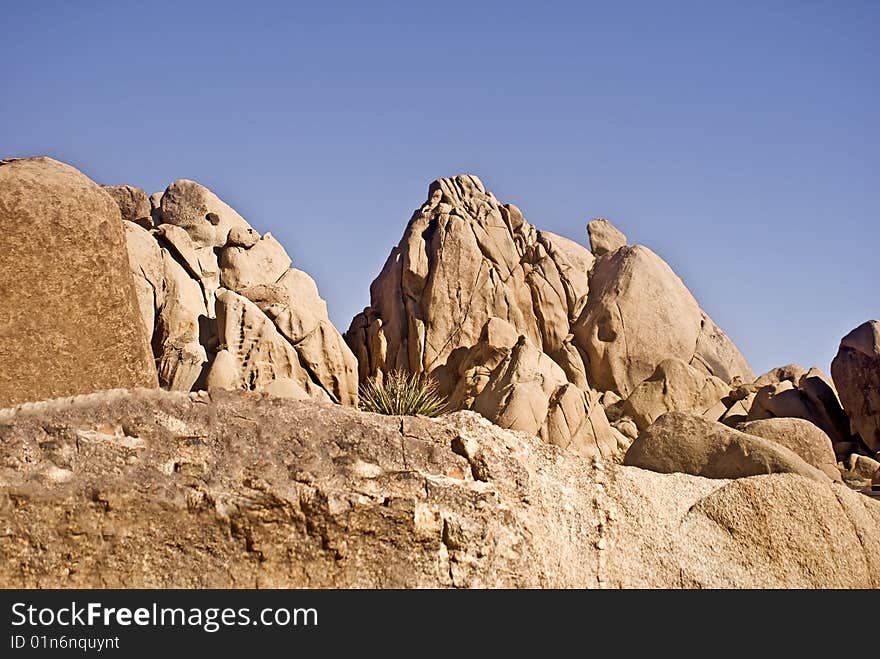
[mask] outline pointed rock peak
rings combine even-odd
[[[439,195],[438,200],[456,206],[464,199],[476,196],[488,195],[487,191],[481,180],[476,175],[462,174],[455,176],[438,179],[429,184],[428,198],[433,200],[435,195]]]
[[[595,218],[588,223],[587,228],[592,252],[594,256],[599,257],[605,254],[613,252],[627,244],[627,237],[610,222],[604,218]]]

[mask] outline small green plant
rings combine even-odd
[[[410,374],[400,370],[394,370],[386,374],[383,382],[366,381],[359,387],[360,410],[389,415],[421,415],[429,417],[436,417],[443,413],[447,404],[447,399],[438,393],[436,382],[429,376],[422,374]]]

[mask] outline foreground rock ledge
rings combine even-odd
[[[580,458],[525,434],[500,430],[472,412],[461,412],[439,419],[383,417],[314,401],[294,401],[245,392],[194,393],[117,390],[0,410],[0,587],[880,587],[880,504],[839,485],[815,482],[793,474],[775,474],[730,481],[657,473]]]

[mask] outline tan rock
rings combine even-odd
[[[296,350],[277,330],[272,322],[252,301],[229,290],[222,288],[217,292],[217,327],[220,347],[229,351],[235,360],[240,379],[235,388],[263,390],[277,379],[284,378],[294,381],[311,397],[321,400],[331,400],[326,391],[311,379],[301,364]]]
[[[821,482],[831,482],[823,472],[808,464],[794,452],[778,443],[732,429],[722,424],[679,412],[671,412],[662,416],[638,436],[626,454],[624,464],[662,473],[680,472],[710,478],[739,478],[772,473],[793,473]]]
[[[505,431],[468,411],[436,420],[363,414],[349,408],[243,392],[186,394],[174,392],[116,391],[0,412],[0,501],[14,496],[15,506],[0,507],[6,560],[0,561],[0,586],[7,588],[139,587],[220,588],[249,584],[269,588],[448,588],[880,588],[880,503],[843,487],[783,473],[730,481],[650,472],[577,456],[525,434]],[[67,471],[65,483],[51,476],[59,464]]]
[[[274,284],[262,284],[242,289],[241,293],[257,305],[273,322],[276,328],[295,348],[313,379],[324,388],[333,400],[346,404],[355,405],[357,401],[358,381],[357,360],[338,332],[329,320],[326,303],[320,296],[312,278],[300,270],[290,269]]]
[[[257,244],[261,237],[258,232],[251,228],[247,228],[240,226],[233,226],[228,235],[227,242],[227,246],[236,246],[248,249]]]
[[[158,311],[164,304],[165,289],[162,251],[153,236],[146,230],[137,224],[126,221],[124,228],[129,265],[138,301],[138,305],[147,337],[152,337],[155,324],[155,318]]]
[[[616,440],[598,400],[590,399],[585,393],[566,381],[564,371],[545,354],[537,349],[522,335],[512,348],[504,348],[487,363],[501,359],[474,396],[470,408],[500,426],[537,435],[546,441],[571,450],[581,455],[611,455],[616,447]],[[501,343],[510,337],[505,336],[492,342]],[[493,331],[490,323],[487,334]]]
[[[849,417],[852,432],[858,435],[864,443],[874,451],[880,451],[880,321],[873,320],[860,325],[841,340],[839,350],[832,363],[831,370],[834,382],[839,392],[843,407]]]
[[[234,355],[227,349],[222,349],[217,352],[210,366],[206,379],[206,390],[210,392],[218,390],[233,390],[241,388],[242,382],[238,361]]]
[[[645,429],[666,412],[675,411],[687,412],[716,421],[727,411],[723,404],[719,405],[729,391],[729,386],[718,378],[708,375],[678,359],[666,359],[661,362],[650,377],[638,385],[621,405],[622,413],[632,419],[640,430]]]
[[[584,265],[592,263],[592,254],[572,241],[536,229],[524,221],[519,209],[510,204],[501,205],[476,176],[460,176],[432,182],[428,201],[414,214],[399,245],[393,250],[379,276],[371,286],[371,307],[354,319],[345,339],[360,358],[361,379],[396,369],[429,373],[446,364],[455,350],[475,346],[486,323],[493,317],[507,322],[547,355],[561,350],[570,332],[569,321],[576,316],[586,299],[587,277]],[[385,346],[384,354],[369,347]],[[455,383],[442,383],[452,389]]]
[[[102,186],[105,192],[109,194],[119,206],[123,220],[137,224],[148,230],[153,228],[152,209],[149,199],[143,189],[127,185]]]
[[[171,183],[162,195],[160,211],[163,223],[176,225],[186,230],[195,244],[200,247],[221,247],[226,244],[228,235],[233,227],[240,227],[246,230],[251,227],[239,214],[208,189],[193,181],[182,179]]]
[[[833,445],[828,435],[811,422],[798,418],[772,418],[741,423],[736,428],[737,430],[775,442],[791,450],[808,463],[819,469],[833,480],[841,480]]]
[[[402,238],[371,287],[371,306],[353,320],[345,338],[358,361],[360,379],[377,381],[394,368],[433,376],[441,392],[450,396],[450,407],[476,409],[504,427],[529,428],[556,443],[591,452],[596,450],[595,432],[600,433],[599,446],[613,447],[615,442],[603,413],[593,408],[584,357],[572,343],[571,322],[581,313],[589,292],[588,272],[595,260],[588,250],[567,238],[534,229],[513,204],[502,205],[475,176],[460,176],[432,182],[427,202],[414,214]],[[514,345],[522,335],[529,345],[512,354]]]
[[[0,161],[0,253],[0,295],[4,311],[0,326],[0,405],[82,393],[116,387],[156,387],[156,373],[139,308],[137,293],[129,269],[125,236],[119,208],[110,195],[76,169],[47,157]]]
[[[202,375],[208,361],[206,350],[200,342],[201,331],[200,318],[208,316],[200,286],[175,259],[168,250],[163,248],[162,253],[165,292],[164,303],[157,313],[153,341],[153,345],[157,355],[157,365],[160,384],[163,388],[180,391],[190,391]]]
[[[867,456],[857,454],[853,454],[848,459],[846,465],[847,469],[854,475],[866,481],[877,481],[880,474],[880,461],[871,458]]]
[[[663,359],[678,358],[727,382],[735,376],[753,377],[745,361],[730,341],[700,309],[692,295],[664,261],[644,246],[626,246],[598,261],[591,276],[589,297],[584,311],[573,327],[575,345],[586,355],[591,383],[600,390],[612,390],[626,398],[638,384],[650,376]]]
[[[592,252],[595,257],[600,257],[613,252],[622,247],[627,246],[627,237],[621,232],[610,222],[604,218],[595,218],[588,223],[587,228]]]
[[[241,291],[247,287],[263,284],[272,284],[278,281],[288,270],[291,264],[291,260],[286,251],[270,233],[266,233],[250,248],[227,246],[223,251],[219,260],[221,285],[232,290]]]
[[[846,426],[846,419],[835,392],[825,376],[819,369],[813,368],[805,372],[799,366],[784,367],[794,380],[787,377],[773,384],[768,384],[758,389],[750,408],[747,421],[779,417],[801,418],[810,421],[823,430],[836,443],[850,441],[850,435]],[[754,386],[761,382],[772,381],[776,374],[772,373],[757,379]]]

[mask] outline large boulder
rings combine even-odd
[[[47,157],[0,160],[0,252],[0,295],[4,312],[0,322],[0,405],[82,393],[117,387],[156,387],[157,377],[146,331],[140,317],[138,294],[130,275],[120,209],[108,193],[76,169]]]
[[[751,421],[739,424],[737,430],[775,442],[789,449],[834,480],[841,479],[832,442],[828,435],[814,424],[803,419],[782,417]]]
[[[735,430],[723,424],[679,412],[672,412],[664,415],[639,435],[626,453],[624,464],[662,473],[680,472],[697,476],[728,479],[775,473],[793,473],[821,482],[829,482],[828,476],[805,461],[791,450],[776,442]]]
[[[831,370],[833,379],[839,393],[841,401],[850,421],[852,432],[858,435],[864,443],[874,451],[880,452],[880,321],[873,320],[860,325],[841,340],[839,350],[832,363]]]
[[[648,248],[638,245],[622,247],[598,260],[591,274],[589,296],[582,314],[573,325],[574,343],[585,355],[591,384],[601,390],[611,390],[626,398],[640,382],[651,376],[663,359],[676,358],[726,382],[737,376],[750,380],[754,377],[745,360],[730,340],[701,309],[687,288],[663,260]]]
[[[311,397],[351,405],[357,405],[357,361],[328,316],[327,307],[311,277],[293,267],[286,251],[269,233],[261,236],[239,215],[214,194],[193,181],[181,180],[173,182],[162,195],[154,195],[150,201],[159,224],[151,233],[127,223],[128,249],[144,325],[151,334],[161,386],[170,390],[223,389],[263,390],[291,398]]]
[[[638,385],[626,399],[617,404],[623,415],[632,419],[640,430],[645,429],[666,412],[675,411],[687,412],[716,421],[728,410],[721,400],[728,395],[730,388],[725,382],[678,359],[671,358],[662,361],[651,376]]]
[[[505,431],[466,411],[435,420],[365,414],[346,407],[241,392],[191,393],[140,390],[110,392],[0,411],[0,523],[3,529],[4,560],[0,562],[0,588],[225,588],[246,585],[271,588],[407,588],[412,587],[683,588],[880,588],[880,503],[841,486],[786,473],[730,481],[652,472],[581,458],[524,433]]]

